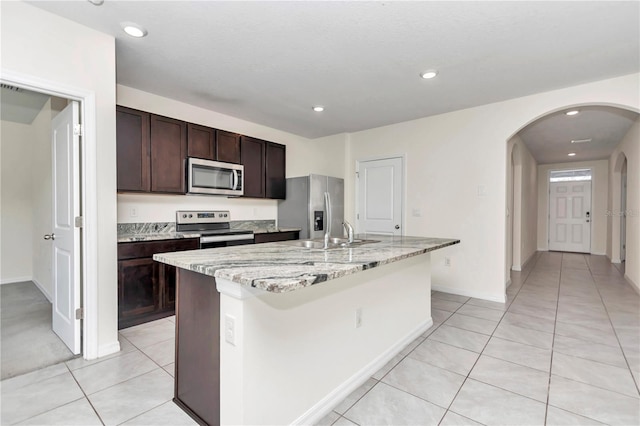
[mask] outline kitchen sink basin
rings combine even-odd
[[[328,249],[333,249],[357,247],[362,245],[379,242],[379,240],[355,239],[352,243],[348,243],[348,240],[344,238],[331,238],[329,241]],[[281,243],[293,246],[314,249],[324,249],[324,239],[315,239],[313,240],[294,240],[284,241]]]

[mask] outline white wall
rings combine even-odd
[[[31,164],[31,155],[33,150],[34,130],[32,125],[3,121],[0,124],[1,129],[0,140],[0,155],[1,159],[0,178],[1,186],[0,219],[0,238],[1,242],[0,267],[0,283],[7,283],[31,280],[33,276],[32,263],[32,252],[33,224],[31,191],[32,187]]]
[[[545,115],[569,107],[591,104],[601,104],[625,107],[636,111],[640,109],[639,74],[625,76],[538,94],[350,134],[348,138],[346,181],[346,218],[352,220],[355,216],[355,161],[362,158],[397,156],[406,154],[407,193],[405,219],[405,234],[460,238],[461,244],[433,253],[433,285],[450,292],[467,294],[488,299],[503,300],[505,283],[506,175],[507,141],[528,124]],[[406,214],[414,209],[420,209],[423,217],[413,217]],[[444,267],[443,256],[451,257],[451,267]],[[486,195],[478,196],[479,185],[486,186]]]
[[[287,146],[287,158],[286,177],[292,177],[315,173],[343,177],[344,171],[344,135],[312,140],[264,126],[135,89],[118,84],[117,89],[117,104],[194,123],[276,142]],[[125,223],[167,221],[175,221],[175,210],[200,209],[217,209],[230,210],[234,220],[277,219],[277,200],[241,199],[213,196],[193,196],[120,193],[118,197],[118,223]],[[137,217],[130,216],[131,208],[137,209]]]
[[[513,189],[513,194],[507,194],[507,203],[513,198],[512,218],[513,250],[511,258],[513,270],[520,271],[537,250],[537,234],[538,220],[537,216],[538,196],[537,163],[520,137],[516,135],[508,141],[508,152],[513,154],[513,170],[511,166],[511,155],[508,155],[509,161],[507,165],[507,179],[513,181],[508,183],[507,189]]]
[[[604,255],[606,251],[607,237],[607,205],[609,186],[609,179],[608,160],[592,161],[538,165],[538,250],[544,251],[548,250],[549,176],[549,170],[562,170],[582,168],[592,168],[593,172],[592,179],[591,224],[591,254]]]
[[[43,86],[50,83],[67,86],[71,90],[91,92],[95,95],[95,136],[96,164],[84,164],[96,172],[95,187],[86,188],[97,200],[97,262],[88,273],[92,273],[90,285],[97,287],[97,329],[98,355],[106,354],[119,349],[117,338],[116,201],[115,94],[115,41],[113,37],[52,14],[22,2],[1,2],[1,63],[3,71],[9,71],[42,81]]]
[[[640,293],[640,118],[634,124],[614,151],[609,160],[610,194],[608,205],[608,211],[612,213],[607,216],[607,226],[611,237],[607,249],[607,255],[614,260],[619,260],[620,246],[620,218],[618,214],[620,210],[620,170],[618,161],[621,153],[626,157],[627,163],[626,251],[625,275]]]

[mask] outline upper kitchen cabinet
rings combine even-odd
[[[187,134],[185,122],[151,114],[133,109],[117,106],[117,191],[176,193],[185,194],[185,164],[187,153]]]
[[[211,128],[190,123],[187,124],[188,152],[188,156],[193,157],[211,160],[216,160],[216,130]]]
[[[116,110],[117,124],[117,191],[134,191],[147,192],[151,190],[150,157],[150,113],[117,106]]]
[[[282,199],[286,198],[286,182],[285,178],[286,162],[286,146],[246,136],[241,136],[241,156],[244,167],[244,197]]]
[[[187,150],[187,139],[186,122],[161,116],[151,115],[150,137],[151,151],[151,191],[167,193],[185,193],[185,165]]]
[[[286,180],[285,176],[286,166],[286,147],[283,145],[270,142],[266,142],[265,159],[265,194],[266,198],[279,199],[286,199]]]
[[[216,154],[216,160],[218,161],[239,164],[241,164],[241,135],[221,130],[216,130],[217,141]]]
[[[244,167],[244,197],[265,198],[265,148],[266,142],[262,140],[246,136],[241,136],[241,163]]]

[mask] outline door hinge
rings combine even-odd
[[[82,137],[83,135],[83,125],[81,124],[75,124],[74,127],[73,132],[74,136],[78,136]]]
[[[357,219],[359,219],[359,212],[357,215]]]
[[[359,178],[360,173],[358,172],[356,172],[356,177]]]
[[[84,226],[84,220],[83,216],[79,216],[75,217],[75,227],[78,228],[83,228]]]
[[[77,308],[75,312],[75,316],[76,320],[79,320],[84,319],[84,309],[82,308]]]

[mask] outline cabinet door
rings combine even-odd
[[[286,162],[286,149],[284,145],[268,142],[266,143],[265,174],[265,194],[266,198],[279,199],[286,199],[286,180],[285,176]]]
[[[123,260],[118,262],[118,301],[119,319],[126,319],[130,317],[153,312],[159,309],[160,305],[158,286],[158,263],[149,258],[142,258],[140,259]]]
[[[258,139],[245,136],[241,136],[241,157],[244,168],[244,197],[265,198],[265,141]]]
[[[217,130],[217,146],[216,159],[217,161],[241,164],[240,143],[240,135],[222,130]]]
[[[118,106],[116,110],[117,162],[117,191],[139,191],[146,192],[150,191],[150,147],[149,132],[150,124],[149,113]]]
[[[215,160],[216,152],[216,130],[211,128],[189,123],[187,124],[188,152],[188,156],[193,157],[212,160]]]
[[[185,163],[187,151],[186,122],[155,115],[151,115],[150,137],[151,149],[151,192],[185,193],[185,182],[186,178],[185,169]]]

